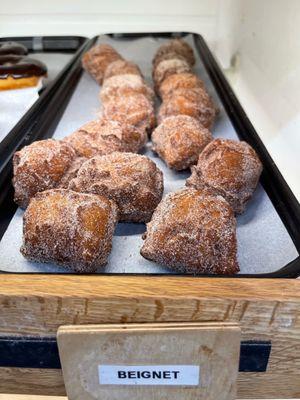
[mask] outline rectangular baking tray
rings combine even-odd
[[[0,38],[0,43],[8,41],[15,41],[26,46],[29,52],[27,56],[32,57],[45,63],[47,67],[47,77],[43,79],[41,87],[35,88],[27,88],[15,90],[3,91],[0,92],[0,97],[1,110],[7,110],[12,112],[3,113],[0,122],[0,142],[2,141],[18,121],[26,112],[34,102],[34,98],[39,96],[44,89],[51,83],[71,60],[76,52],[83,44],[88,39],[78,36],[56,36],[52,37],[44,36],[32,36],[30,37],[4,37]]]
[[[126,58],[138,63],[147,81],[151,84],[151,62],[157,47],[174,36],[182,36],[193,46],[196,56],[195,72],[204,80],[209,92],[220,109],[219,115],[212,133],[216,137],[229,138],[245,140],[254,147],[263,163],[264,169],[259,185],[244,214],[237,217],[238,256],[241,269],[240,273],[230,277],[293,278],[300,275],[299,241],[300,211],[299,204],[274,163],[239,103],[203,38],[199,34],[183,33],[143,33],[139,34],[115,34],[102,35],[90,41],[85,48],[89,48],[94,42],[109,43],[114,47]],[[40,111],[43,117],[33,130],[32,134],[26,144],[35,140],[52,137],[60,139],[69,134],[88,121],[97,117],[100,109],[99,87],[87,73],[82,71],[79,57],[73,64],[74,72],[70,72],[64,81],[65,89],[55,93],[51,102]],[[22,210],[16,208],[12,200],[13,191],[10,182],[0,173],[0,181],[7,190],[7,194],[0,199],[1,208],[6,211],[0,213],[0,271],[12,273],[72,273],[62,267],[50,264],[31,263],[25,260],[19,252],[22,238]],[[97,272],[101,274],[131,274],[152,275],[175,274],[172,271],[142,258],[139,253],[142,242],[141,236],[145,229],[145,224],[119,223],[113,239],[113,249],[106,267]],[[151,150],[149,143],[144,153],[155,161],[164,174],[165,193],[176,190],[184,186],[185,179],[190,175],[188,171],[178,173],[170,170]],[[64,93],[71,87],[74,91],[72,98],[64,99]],[[57,116],[57,107],[66,107],[64,113],[60,113],[59,123]]]

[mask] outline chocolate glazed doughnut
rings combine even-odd
[[[39,61],[26,57],[18,55],[2,55],[0,58],[0,90],[15,89],[34,86],[38,84],[39,79],[47,74],[47,69],[46,65]]]

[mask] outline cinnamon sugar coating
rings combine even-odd
[[[113,101],[109,101],[104,104],[103,110],[103,114],[107,119],[114,120],[118,121],[123,124],[124,123],[130,124],[142,132],[150,133],[154,127],[156,123],[154,108],[151,102],[142,94],[136,94],[125,97],[116,97]]]
[[[199,89],[190,91],[182,89],[171,96],[164,100],[160,107],[158,115],[158,123],[160,123],[166,118],[171,116],[182,115],[187,115],[192,117],[196,119],[207,129],[211,129],[214,123],[216,115],[216,108],[212,100],[208,94],[203,90]]]
[[[30,198],[39,192],[49,189],[55,188],[58,184],[76,156],[74,149],[69,144],[51,139],[48,139],[35,142],[16,152],[13,158],[13,185],[15,190],[14,201],[20,206],[24,208],[28,205]]]
[[[113,62],[119,60],[123,60],[120,54],[108,44],[97,44],[85,53],[82,58],[82,64],[84,69],[96,80],[98,84],[102,84],[104,74],[108,66]]]
[[[31,201],[24,215],[23,223],[23,244],[20,250],[24,257],[32,261],[43,262],[52,262],[70,268],[73,272],[84,273],[95,272],[98,267],[105,265],[112,246],[112,239],[117,219],[117,208],[113,202],[103,197],[94,195],[78,193],[63,189],[54,189],[38,193]]]
[[[162,198],[163,188],[163,178],[162,173],[150,159],[144,156],[131,153],[122,153],[116,152],[105,156],[92,158],[83,164],[78,173],[77,177],[70,182],[70,189],[80,192],[99,194],[114,200],[118,207],[119,211],[119,218],[121,221],[142,222],[149,221],[154,210]]]
[[[201,89],[205,91],[205,87],[203,81],[194,74],[186,72],[181,72],[183,73],[178,73],[170,75],[164,79],[159,88],[159,93],[162,99],[164,100],[175,94],[179,90]]]
[[[176,38],[171,40],[166,43],[165,43],[159,47],[153,59],[153,65],[155,66],[164,58],[166,54],[173,53],[177,55],[182,56],[188,63],[191,67],[195,64],[195,58],[193,50],[188,43],[181,39]]]
[[[90,158],[96,155],[104,155],[115,151],[134,152],[138,152],[143,147],[147,140],[147,136],[146,133],[138,130],[133,126],[125,122],[123,123],[105,118],[101,118],[101,119],[89,122],[70,135],[63,139],[64,141],[72,146],[75,150],[78,156]]]
[[[145,241],[141,249],[141,256],[180,272],[196,274],[233,274],[238,272],[236,232],[236,222],[231,208],[223,197],[212,195],[208,190],[200,191],[188,188],[167,195],[158,206],[153,215],[151,220],[147,225],[147,231],[145,235]]]
[[[159,90],[160,86],[164,80],[170,76],[175,74],[182,73],[191,72],[190,66],[189,65],[186,60],[178,58],[173,58],[171,59],[163,60],[159,62],[153,70],[152,77],[155,85],[155,89],[159,94]]]
[[[153,150],[158,153],[160,157],[164,160],[169,167],[178,170],[186,169],[197,162],[199,155],[205,146],[212,140],[212,136],[210,132],[200,124],[200,122],[190,116],[180,115],[167,118],[155,129],[152,135]]]
[[[192,173],[191,177],[187,179],[186,184],[197,189],[208,187],[216,193],[221,195],[226,199],[233,209],[235,213],[242,213],[245,209],[246,203],[251,197],[258,183],[260,175],[262,171],[262,165],[257,155],[252,147],[245,142],[239,141],[220,139],[216,139],[207,145],[200,155],[197,165],[192,168]]]
[[[142,94],[146,96],[151,102],[154,100],[154,91],[149,86],[145,84],[144,80],[139,76],[135,74],[126,74],[120,75],[113,76],[105,80],[100,93],[100,98],[103,104],[110,101],[115,101],[116,98],[121,97],[126,97],[131,96],[135,94]]]
[[[104,76],[104,80],[105,80],[113,76],[128,74],[132,74],[137,75],[142,77],[142,74],[140,69],[137,64],[134,63],[130,61],[119,59],[109,64],[105,71]]]
[[[60,188],[67,189],[71,180],[77,176],[78,171],[83,163],[88,159],[84,157],[78,157],[76,156],[71,163],[66,171],[62,177],[62,178],[56,188]]]

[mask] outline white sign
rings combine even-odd
[[[99,379],[99,383],[102,385],[161,385],[184,386],[198,386],[200,381],[200,367],[195,365],[164,365],[154,366],[156,365],[144,366],[106,365],[98,365]]]

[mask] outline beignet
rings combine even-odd
[[[197,89],[206,90],[203,81],[194,74],[184,72],[186,73],[178,73],[170,75],[164,79],[159,88],[159,93],[162,99],[165,100],[176,93],[179,90],[193,90]]]
[[[199,121],[191,117],[184,115],[175,116],[166,118],[153,132],[152,137],[153,149],[166,163],[169,167],[178,170],[186,169],[197,162],[199,155],[206,145],[212,140],[212,136],[208,129],[204,128]]]
[[[14,201],[21,207],[25,208],[28,204],[30,199],[38,192],[54,188],[58,185],[63,176],[70,166],[73,160],[76,156],[74,149],[67,143],[50,139],[35,142],[16,152],[13,158],[13,184],[15,192],[14,197]]]
[[[113,62],[119,60],[123,60],[120,54],[108,44],[97,44],[85,53],[82,58],[82,63],[83,67],[97,82],[97,83],[101,85],[103,81],[104,74],[108,66]]]
[[[146,85],[142,77],[135,74],[125,74],[123,75],[119,75],[113,76],[105,80],[103,84],[102,88],[100,92],[100,98],[103,104],[107,102],[113,101],[120,97],[126,97],[131,96],[137,94],[144,94],[152,103],[154,99],[154,93],[153,89]]]
[[[98,267],[105,265],[112,246],[112,239],[117,219],[117,209],[115,204],[106,198],[89,194],[77,193],[63,189],[54,189],[39,193],[32,199],[24,215],[23,236],[23,244],[20,250],[24,257],[32,261],[43,262],[52,262],[69,268],[75,272],[82,273],[95,272]]]
[[[141,249],[142,256],[179,272],[197,274],[233,274],[238,272],[236,230],[236,223],[232,209],[223,197],[210,194],[209,191],[198,191],[192,188],[188,188],[167,195],[161,202],[153,214],[151,221],[147,225],[147,231],[144,237],[145,241]]]
[[[153,69],[152,76],[155,85],[155,89],[158,94],[160,90],[160,86],[165,79],[172,75],[182,73],[191,72],[190,66],[186,60],[177,58],[173,58],[171,59],[163,60],[159,62],[155,68]]]
[[[123,221],[140,222],[144,222],[149,221],[154,210],[162,198],[163,188],[163,175],[154,162],[144,156],[131,153],[124,153],[116,152],[105,156],[92,158],[83,164],[78,172],[77,177],[70,182],[69,188],[79,192],[92,193],[102,195],[114,200],[118,207],[119,211],[119,220]]]
[[[113,76],[128,74],[132,74],[137,75],[142,77],[142,74],[140,69],[137,64],[134,63],[130,61],[119,59],[109,64],[105,71],[103,80],[105,80]]]
[[[186,185],[199,189],[206,187],[221,195],[226,199],[233,209],[235,213],[243,213],[247,202],[251,197],[258,183],[260,175],[262,171],[262,165],[257,155],[252,147],[246,142],[222,139],[215,139],[207,145],[200,155],[196,166],[192,167],[192,176],[186,180]]]
[[[163,59],[170,53],[173,53],[184,58],[188,63],[191,67],[195,64],[195,58],[193,50],[189,44],[183,40],[178,38],[169,41],[160,46],[157,51],[153,59],[153,65],[154,67]]]
[[[138,152],[143,147],[147,140],[147,133],[139,130],[125,122],[121,123],[117,121],[104,118],[99,118],[101,119],[89,122],[70,135],[63,139],[64,141],[72,146],[75,150],[78,156],[89,158],[94,156],[107,154],[115,151]]]
[[[118,121],[123,124],[124,123],[130,124],[142,132],[150,133],[154,127],[156,122],[155,114],[153,106],[151,102],[142,94],[135,94],[130,96],[124,97],[118,97],[111,101],[105,103],[103,107],[103,114],[107,119],[114,120]]]
[[[211,98],[206,92],[202,91],[202,93],[195,94],[194,92],[184,91],[183,90],[179,93],[176,93],[169,97],[168,99],[164,100],[159,109],[158,117],[157,119],[159,124],[166,118],[171,116],[182,115],[187,115],[196,119],[207,129],[211,129],[214,123],[216,115],[216,109],[214,104]]]

